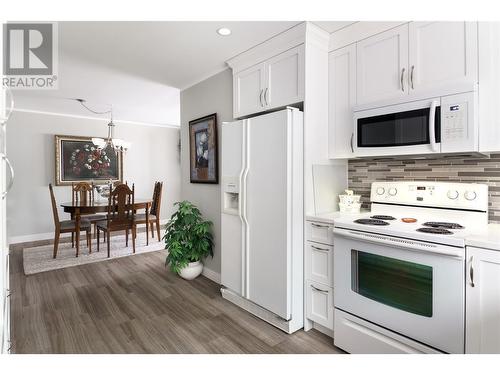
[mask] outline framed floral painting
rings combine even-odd
[[[217,121],[216,114],[212,114],[189,122],[190,162],[190,183],[209,183],[218,184],[218,156],[217,133]]]
[[[97,183],[106,183],[110,181],[121,181],[123,176],[123,170],[122,165],[123,157],[121,152],[116,153],[113,149],[109,148],[98,150],[96,146],[91,142],[91,137],[87,137],[55,135],[55,167],[56,185],[70,185],[75,182],[79,182],[84,181]]]

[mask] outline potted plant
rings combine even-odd
[[[171,217],[166,227],[166,232],[163,238],[168,252],[166,260],[166,265],[170,265],[171,270],[187,280],[191,280],[200,275],[203,269],[202,259],[209,255],[213,257],[213,237],[211,232],[212,222],[203,220],[200,210],[195,205],[186,200],[181,202],[177,202],[173,205],[178,206],[177,210]]]

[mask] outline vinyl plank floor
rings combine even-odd
[[[204,277],[191,281],[186,281],[171,273],[164,265],[165,252],[161,251],[89,264],[27,276],[23,274],[22,255],[23,248],[38,246],[42,242],[11,245],[11,335],[14,353],[254,353],[344,353],[333,345],[332,339],[314,330],[307,332],[301,331],[288,335],[222,298],[219,291],[219,285]]]

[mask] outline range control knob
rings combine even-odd
[[[393,187],[388,190],[389,195],[394,196],[397,194],[397,189]]]
[[[450,199],[454,200],[458,198],[459,194],[458,191],[454,190],[449,190],[447,193],[447,197]]]
[[[471,201],[475,199],[476,199],[477,195],[475,191],[466,191],[464,195],[467,200]]]
[[[379,187],[376,189],[376,193],[379,195],[383,195],[385,193],[385,189],[383,187]]]

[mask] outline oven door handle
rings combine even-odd
[[[431,103],[429,113],[429,133],[430,145],[432,152],[436,152],[437,150],[436,146],[437,146],[436,140],[435,135],[436,137],[435,130],[435,124],[436,112],[437,106],[440,104],[436,101],[434,99]]]
[[[358,232],[341,228],[334,228],[333,230],[334,236],[340,236],[355,240],[360,240],[366,242],[386,245],[392,247],[401,248],[413,251],[446,256],[464,260],[464,253],[463,249],[446,246],[409,239],[394,237],[390,237],[378,234],[362,232]]]

